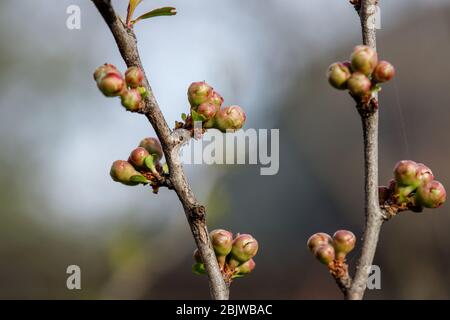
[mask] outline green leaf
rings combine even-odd
[[[139,183],[141,183],[146,184],[150,182],[143,176],[141,175],[135,175],[130,177],[130,182]]]
[[[203,122],[203,121],[207,120],[206,117],[198,113],[194,110],[191,110],[191,115],[192,119],[194,122],[199,121]]]
[[[187,117],[186,113],[182,113],[181,117],[183,121],[186,121]]]
[[[177,12],[175,7],[163,7],[161,8],[155,9],[148,12],[140,16],[131,22],[131,24],[134,24],[141,20],[147,19],[160,16],[169,16],[176,15]]]
[[[371,90],[373,93],[378,92],[382,90],[381,86],[379,84],[375,84],[372,88]]]
[[[152,155],[147,156],[144,160],[144,163],[146,167],[152,171],[156,170],[155,169],[154,159]]]
[[[241,278],[245,276],[246,275],[240,274],[236,274],[232,276],[232,279],[239,278]]]
[[[167,164],[168,163],[164,163],[162,167],[162,169],[165,174],[169,174],[169,168]]]
[[[141,96],[142,99],[143,97],[143,99],[147,97],[148,96],[148,92],[145,87],[138,87],[137,89]]]
[[[127,21],[126,19],[127,26],[129,26],[133,15],[135,10],[137,7],[143,0],[130,0],[129,3],[127,11]]]
[[[205,269],[204,264],[200,263],[197,263],[192,266],[192,272],[197,275],[204,275],[206,274],[206,270]]]

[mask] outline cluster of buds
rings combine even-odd
[[[96,69],[94,73],[94,78],[100,91],[107,97],[120,97],[122,105],[129,111],[135,112],[140,110],[143,100],[148,93],[143,85],[144,75],[141,69],[137,67],[131,67],[127,69],[124,76],[113,64],[104,64]]]
[[[390,181],[389,186],[383,186],[379,187],[379,191],[380,205],[391,214],[395,214],[400,211],[410,210],[416,212],[420,212],[425,208],[438,208],[446,201],[446,191],[444,187],[439,181],[435,180],[431,169],[421,163],[417,163],[411,160],[402,160],[395,165],[394,172],[394,178]]]
[[[395,74],[395,70],[392,64],[383,60],[379,62],[377,52],[368,46],[358,45],[354,49],[349,61],[341,62],[336,62],[330,65],[327,75],[329,83],[335,88],[341,90],[348,89],[351,95],[358,101],[366,101],[370,100],[372,93],[381,90],[379,84],[391,80]]]
[[[356,241],[356,237],[351,231],[345,230],[337,230],[332,237],[326,233],[319,232],[313,235],[308,239],[307,244],[308,247],[311,252],[319,261],[327,266],[331,274],[336,278],[348,277],[348,265],[345,263],[347,254],[354,249]]]
[[[246,119],[246,115],[243,109],[239,105],[234,105],[222,107],[224,99],[214,88],[204,81],[199,82],[194,82],[189,86],[187,95],[191,107],[190,110],[190,115],[183,114],[182,118],[186,123],[177,122],[176,127],[192,128],[194,122],[201,122],[203,129],[215,128],[223,132],[233,132],[242,128]]]
[[[150,184],[152,187],[154,192],[157,193],[159,187],[164,185],[165,177],[168,173],[166,164],[162,165],[160,161],[163,156],[163,152],[161,144],[156,138],[149,137],[142,140],[137,148],[131,151],[130,155],[127,161],[123,160],[118,160],[114,161],[111,167],[110,174],[113,180],[129,186],[134,186],[140,184]]]
[[[234,239],[231,232],[221,229],[210,231],[210,238],[219,266],[225,280],[229,283],[231,283],[232,279],[242,277],[252,272],[255,267],[255,263],[253,259],[258,250],[258,241],[248,234],[237,234]],[[202,257],[197,248],[193,254],[195,262],[192,269],[195,274],[202,275],[206,273]]]

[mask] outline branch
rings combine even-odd
[[[361,255],[357,264],[355,275],[350,288],[346,293],[346,299],[354,300],[358,300],[362,299],[365,291],[371,265],[372,265],[382,225],[385,218],[383,213],[379,206],[378,189],[378,115],[377,108],[373,108],[373,112],[360,112],[362,120],[364,145],[365,195],[365,212],[366,220]],[[375,13],[375,6],[379,0],[361,0],[354,3],[360,17],[364,44],[376,50],[376,32],[372,17]],[[375,93],[372,100],[376,102],[379,96]]]
[[[186,178],[179,155],[179,149],[182,143],[186,142],[191,137],[187,132],[171,131],[159,107],[148,80],[145,76],[144,83],[148,92],[148,95],[145,100],[145,108],[141,111],[148,119],[155,131],[162,145],[165,156],[169,169],[169,179],[183,207],[194,238],[197,246],[202,256],[209,279],[211,295],[213,299],[224,300],[228,299],[229,295],[229,290],[220,271],[217,260],[211,245],[209,236],[206,225],[206,212],[205,207],[199,204]],[[137,42],[133,31],[126,27],[125,23],[117,16],[113,8],[110,0],[92,0],[95,5],[110,29],[123,59],[128,67],[136,66],[143,70],[142,65],[137,47]]]

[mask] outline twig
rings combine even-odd
[[[145,77],[144,83],[149,94],[145,100],[145,108],[141,111],[147,118],[153,127],[162,145],[165,156],[169,169],[169,179],[173,188],[177,194],[179,199],[182,204],[196,244],[202,256],[209,279],[211,295],[213,299],[222,300],[228,299],[229,295],[229,290],[224,281],[211,245],[206,225],[206,212],[205,207],[199,204],[187,180],[183,170],[179,154],[179,150],[182,144],[190,138],[190,133],[185,130],[180,131],[176,130],[172,132],[168,126],[156,100],[148,81],[147,77]],[[95,5],[110,29],[123,59],[128,67],[136,66],[143,70],[137,46],[136,38],[132,30],[126,27],[125,23],[117,16],[113,8],[110,0],[92,0]]]
[[[383,213],[379,206],[378,189],[378,113],[375,108],[373,112],[365,113],[360,113],[362,121],[364,145],[365,195],[365,214],[366,218],[361,255],[358,261],[355,275],[350,288],[345,295],[345,299],[358,300],[362,299],[365,291],[371,265],[372,265],[382,225],[385,218]],[[364,44],[376,50],[376,32],[372,17],[375,13],[375,5],[379,2],[376,0],[361,0],[357,2],[359,15],[361,22],[363,41]],[[378,97],[376,93],[372,96],[374,101],[378,101]]]

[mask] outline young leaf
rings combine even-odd
[[[144,176],[140,175],[135,175],[130,177],[130,182],[138,183],[142,183],[145,184],[149,182]]]
[[[206,274],[206,270],[205,269],[204,264],[200,263],[197,263],[192,266],[192,272],[197,275],[202,275]]]
[[[202,122],[206,120],[206,117],[198,113],[194,110],[191,110],[191,115],[192,119],[194,122],[198,121]]]
[[[169,16],[176,15],[177,11],[176,12],[176,8],[172,7],[163,7],[161,8],[155,9],[148,12],[140,16],[131,22],[131,24],[134,24],[139,21],[145,19],[147,19],[159,16]]]
[[[145,166],[153,172],[157,171],[156,170],[154,162],[154,157],[151,155],[147,156],[144,160],[144,162]]]
[[[186,113],[182,113],[181,117],[183,121],[186,121],[187,117]]]
[[[134,12],[137,7],[143,0],[130,0],[129,3],[127,11],[127,21],[126,19],[127,26],[130,26],[130,23]]]
[[[169,168],[167,164],[168,163],[164,163],[162,167],[163,171],[165,174],[169,174]]]

